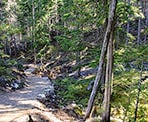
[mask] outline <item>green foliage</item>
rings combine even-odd
[[[117,9],[116,11],[117,15],[118,18],[117,18],[120,23],[118,26],[119,26],[128,22],[129,21],[133,21],[138,18],[144,18],[144,16],[142,12],[139,7],[138,7],[135,5],[137,1],[131,1],[131,3],[128,3],[122,0],[118,2]]]
[[[141,63],[143,61],[147,62],[148,60],[147,61],[148,57],[148,45],[141,45],[139,46],[135,46],[135,47],[133,46],[123,47],[116,51],[115,54],[114,58],[115,66],[115,73],[121,72],[126,70],[132,67],[130,66],[132,65],[135,67],[133,68],[140,69]]]
[[[84,37],[86,32],[92,34],[90,33],[99,28],[101,28],[104,32],[104,25],[108,15],[108,4],[104,5],[102,1],[94,0],[25,0],[16,0],[17,6],[11,8],[10,13],[5,10],[8,0],[3,0],[0,4],[2,15],[0,19],[0,75],[11,79],[15,77],[12,76],[12,67],[14,66],[21,70],[23,69],[23,65],[12,59],[4,53],[6,41],[11,42],[10,38],[12,35],[22,33],[23,40],[27,42],[30,46],[28,52],[34,48],[36,48],[37,58],[44,58],[49,59],[59,51],[63,53],[64,52],[69,59],[71,64],[76,60],[79,65],[74,67],[76,70],[84,66],[96,68],[98,66],[100,53],[100,49],[99,45],[102,43],[101,32],[99,33],[93,42],[85,37]],[[139,75],[138,71],[140,67],[142,61],[148,62],[148,44],[135,46],[134,40],[136,40],[136,36],[130,32],[127,35],[129,43],[129,46],[124,46],[122,40],[125,40],[125,26],[128,22],[131,23],[135,22],[136,19],[144,17],[140,9],[137,5],[137,0],[131,0],[130,4],[123,0],[119,0],[118,2],[116,18],[117,23],[115,36],[116,42],[120,43],[118,49],[119,50],[115,50],[114,59],[114,81],[112,103],[113,111],[112,109],[112,114],[116,117],[124,118],[125,111],[127,111],[127,120],[132,121],[134,113],[136,96],[137,92],[137,84],[139,79]],[[62,78],[64,79],[56,80],[56,82],[59,87],[58,95],[63,96],[64,100],[60,104],[70,103],[74,101],[79,104],[86,106],[90,92],[86,90],[87,87],[91,79],[84,79]],[[147,81],[143,81],[141,88],[141,93],[140,100],[138,121],[147,121],[145,116],[147,115],[148,111],[147,100],[143,98],[148,98],[147,89],[148,85]],[[17,17],[17,26],[9,23],[8,20],[8,15],[14,13]],[[144,35],[148,33],[147,27],[144,31]],[[53,30],[55,33],[54,37],[51,35]],[[33,17],[33,7],[35,12]],[[78,52],[81,55],[77,55]],[[131,69],[131,63],[133,67]]]
[[[148,34],[148,27],[145,28],[143,33],[146,35]]]
[[[37,52],[38,53],[45,45],[49,45],[50,41],[49,36],[49,25],[48,25],[50,9],[49,8],[51,7],[52,3],[52,1],[48,2],[50,1],[40,0],[41,1],[35,0],[31,1],[25,0],[18,0],[17,3],[18,7],[17,8],[17,13],[18,21],[19,21],[22,33],[27,36],[24,40],[27,38],[32,46],[34,48],[38,49]],[[32,10],[33,4],[34,6],[34,18],[33,20],[33,15]],[[41,55],[42,54],[37,54],[39,55]],[[35,38],[35,40],[32,39]],[[29,32],[29,36],[28,34]],[[31,29],[32,28],[34,29]],[[27,30],[28,29],[30,30]]]
[[[69,31],[64,34],[65,35],[57,36],[56,38],[60,45],[62,50],[65,51],[75,51],[82,50],[83,49],[83,45],[80,46],[80,39],[81,41],[80,36],[80,32],[77,30],[71,30],[73,31]]]
[[[3,41],[9,39],[7,38],[11,36],[11,35],[19,33],[19,29],[14,26],[9,24],[10,23],[3,23],[5,24],[0,24],[0,40],[2,40]]]
[[[89,83],[90,79],[86,80],[87,79],[82,80],[78,80],[71,78],[64,78],[66,79],[62,79],[56,80],[57,85],[60,87],[60,90],[57,91],[57,94],[60,96],[62,96],[63,100],[61,104],[68,104],[73,102],[73,101],[81,105],[86,106],[87,100],[88,102],[88,97],[90,93],[89,92],[87,89],[87,87]]]
[[[119,74],[121,75],[116,75],[114,79],[113,93],[112,100],[112,112],[113,116],[123,119],[125,115],[128,122],[129,120],[133,121],[134,114],[135,108],[135,103],[137,95],[138,83],[140,77],[139,76],[139,72],[138,72],[135,70],[131,70],[129,71],[125,71],[121,73]],[[146,81],[142,81],[141,91],[140,96],[140,102],[138,110],[138,119],[137,117],[138,122],[145,121],[147,121],[148,119],[146,115],[148,114],[148,109],[147,102],[148,102],[146,98],[148,97],[147,91],[148,85],[148,80],[144,80]],[[145,76],[148,72],[143,72],[143,76]],[[124,114],[127,112],[127,115]]]
[[[4,53],[1,49],[0,52],[0,77],[2,77],[6,78],[10,81],[14,79],[17,79],[17,77],[12,74],[12,68],[15,67],[20,70],[23,69],[23,66],[14,59],[10,59],[10,57],[8,55],[4,54]]]
[[[112,115],[123,119],[125,117],[127,121],[133,121],[135,108],[135,103],[137,95],[138,83],[140,76],[139,72],[141,67],[141,62],[143,61],[147,62],[148,56],[147,58],[148,50],[147,45],[134,46],[132,45],[133,46],[123,47],[121,48],[115,52],[114,60],[115,62],[115,66],[114,73],[115,71],[114,79],[114,83],[112,103]],[[147,102],[148,101],[144,98],[148,97],[147,90],[148,85],[147,80],[142,82],[140,97],[140,102],[138,110],[138,119],[137,117],[138,122],[143,121],[147,121],[148,119],[146,116],[144,118],[144,115],[147,115],[148,113],[147,111],[142,111],[148,109],[146,104]],[[143,76],[147,75],[148,72],[147,71],[143,71]],[[132,64],[132,68],[131,66]]]
[[[96,68],[98,65],[100,54],[101,52],[100,48],[93,48],[91,49],[90,49],[88,54],[87,59],[91,59],[91,62],[89,62],[89,67]]]

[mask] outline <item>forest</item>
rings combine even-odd
[[[0,122],[148,122],[148,0],[0,0]]]

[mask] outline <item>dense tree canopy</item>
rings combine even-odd
[[[15,67],[22,72],[25,68],[22,64],[34,63],[38,66],[34,72],[41,75],[45,75],[55,82],[58,88],[57,94],[63,98],[58,104],[63,105],[63,106],[75,102],[81,109],[81,111],[85,111],[87,113],[75,112],[85,119],[96,116],[102,117],[102,122],[110,121],[110,117],[124,121],[144,122],[148,121],[148,99],[146,99],[148,96],[148,79],[147,81],[148,73],[148,0],[81,0],[0,0],[0,87],[11,87],[10,83],[19,78],[15,76],[14,67]],[[5,79],[7,86],[2,83],[3,79]]]

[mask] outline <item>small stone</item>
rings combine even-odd
[[[45,94],[39,94],[37,97],[37,98],[42,99],[42,98],[46,98]]]
[[[42,77],[43,80],[48,81],[49,81],[49,78],[47,77]]]
[[[11,85],[12,89],[18,89],[19,87],[20,86],[16,83],[12,83]]]

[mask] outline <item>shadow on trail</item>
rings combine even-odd
[[[50,87],[51,83],[47,78],[45,78],[37,76],[33,75],[35,76],[28,75],[28,80],[29,85],[27,87],[20,90],[17,90],[13,92],[6,93],[0,94],[0,122],[8,122],[8,120],[10,121],[14,119],[13,115],[16,113],[16,114],[20,112],[20,113],[24,112],[28,110],[30,110],[37,107],[38,108],[40,108],[42,104],[37,100],[36,99],[38,95],[39,94],[43,92],[43,90],[49,87]],[[31,72],[30,73],[31,75]],[[5,120],[7,121],[4,121]]]

